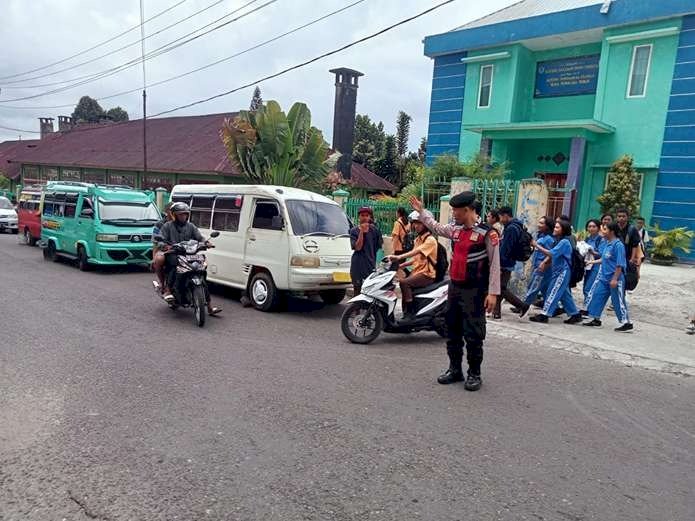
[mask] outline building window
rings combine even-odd
[[[174,185],[174,178],[163,175],[153,175],[149,174],[144,176],[143,175],[142,185],[142,189],[148,190],[154,190],[161,187],[165,189],[170,192]]]
[[[478,100],[478,108],[486,108],[490,107],[492,86],[494,69],[494,65],[483,65],[480,70],[480,80]]]
[[[644,97],[646,93],[649,71],[651,62],[652,48],[654,46],[650,45],[641,45],[633,47],[633,52],[630,71],[627,98],[637,98]]]
[[[81,173],[79,169],[62,169],[61,176],[61,180],[74,181],[81,181]]]
[[[128,186],[135,189],[136,183],[136,175],[127,173],[109,173],[109,183],[113,185],[119,185]]]
[[[86,170],[84,174],[84,182],[98,184],[104,184],[106,180],[106,172],[99,170]]]

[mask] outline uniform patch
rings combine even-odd
[[[490,241],[493,246],[497,246],[499,243],[499,234],[494,230],[490,230],[489,235]]]
[[[476,243],[480,235],[478,232],[472,232],[470,238],[471,241]]]

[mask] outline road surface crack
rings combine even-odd
[[[109,521],[108,517],[96,513],[88,507],[85,501],[80,499],[73,494],[72,491],[68,490],[68,498],[72,501],[78,505],[85,515],[91,519],[95,519],[103,521]]]

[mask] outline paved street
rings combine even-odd
[[[483,390],[468,394],[461,386],[440,387],[434,379],[445,364],[443,342],[432,333],[408,337],[385,336],[367,348],[346,343],[338,327],[342,307],[327,308],[311,301],[291,300],[291,311],[268,315],[241,307],[228,291],[216,290],[215,299],[224,306],[223,318],[211,318],[203,330],[194,326],[190,311],[172,312],[152,293],[149,274],[142,271],[82,273],[69,264],[44,262],[39,249],[18,245],[15,236],[0,234],[0,519],[5,520],[411,520],[691,520],[695,515],[695,414],[695,379],[628,367],[491,334],[487,346]]]

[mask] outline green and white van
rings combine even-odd
[[[146,265],[151,262],[153,226],[160,220],[161,216],[149,193],[118,186],[106,186],[74,182],[55,182],[46,184],[41,197],[41,242],[44,258],[48,260],[55,260],[60,256],[78,260],[78,267],[84,271],[95,265],[122,265],[135,264]]]

